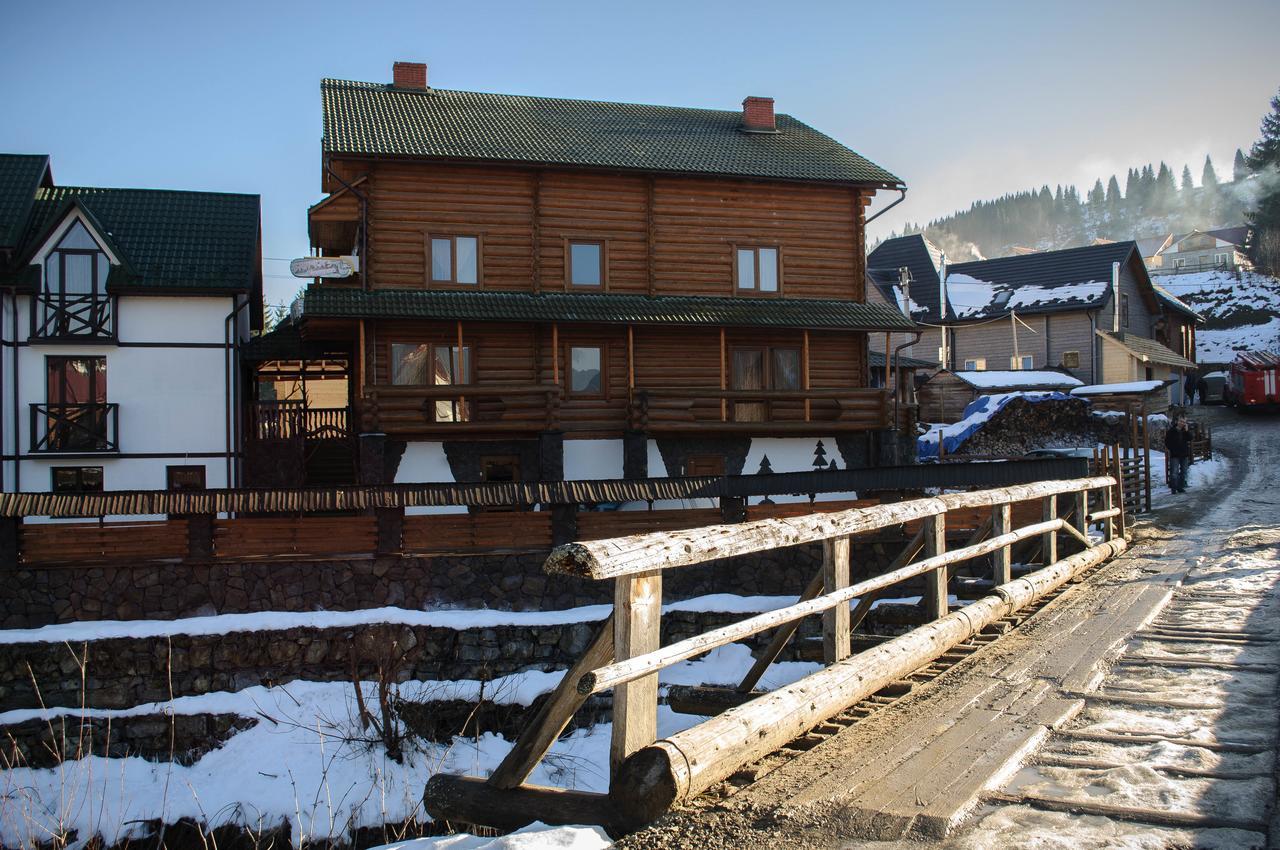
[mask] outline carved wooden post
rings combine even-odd
[[[1104,521],[1104,539],[1109,542],[1115,538],[1115,518],[1108,515]],[[1113,506],[1113,501],[1114,487],[1107,487],[1102,490],[1103,500],[1103,511],[1109,511]]]
[[[993,580],[996,585],[1002,585],[1012,580],[1011,564],[1011,546],[1005,546],[993,553]],[[996,537],[1011,532],[1011,506],[1008,502],[992,506],[992,536]]]
[[[948,567],[944,565],[925,574],[925,590],[923,603],[926,615],[931,619],[939,619],[948,613],[947,585],[948,581]],[[923,517],[924,531],[924,557],[927,558],[946,553],[946,522],[945,513]]]
[[[1057,544],[1057,531],[1051,531],[1043,534],[1041,547],[1043,564],[1047,566],[1056,563],[1058,559]],[[1042,517],[1043,521],[1050,521],[1057,518],[1057,495],[1051,495],[1043,498]]]
[[[615,578],[614,623],[614,655],[617,662],[657,650],[660,644],[660,625],[662,590],[661,570]],[[627,757],[656,740],[658,675],[656,671],[651,675],[617,686],[614,691],[613,722],[610,758],[612,776]]]
[[[846,602],[823,613],[823,646],[825,663],[830,664],[848,657],[851,651],[850,626],[850,608]],[[823,589],[826,594],[850,585],[850,537],[844,536],[825,540],[823,544]]]

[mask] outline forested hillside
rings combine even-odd
[[[1208,156],[1197,176],[1186,165],[1178,176],[1163,162],[1129,169],[1123,182],[1114,174],[1104,183],[1100,177],[1083,196],[1075,185],[1038,188],[972,204],[969,209],[931,221],[926,225],[908,224],[902,233],[922,233],[945,251],[952,262],[1007,255],[1017,248],[1056,249],[1085,245],[1099,238],[1116,240],[1139,238],[1244,223],[1246,211],[1253,206],[1264,181],[1250,170],[1243,152],[1238,149],[1229,175],[1221,177]]]

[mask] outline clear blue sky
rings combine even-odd
[[[1256,0],[1210,4],[1186,2],[965,3],[641,2],[323,2],[13,2],[0,29],[0,151],[51,153],[57,183],[179,188],[259,193],[263,199],[265,256],[283,259],[306,254],[305,208],[320,198],[320,78],[389,81],[393,60],[427,61],[432,85],[447,88],[736,109],[747,94],[773,96],[779,111],[794,114],[906,179],[909,200],[879,221],[873,236],[909,220],[927,220],[979,199],[1045,183],[1077,182],[1084,192],[1095,178],[1163,157],[1176,171],[1189,161],[1197,178],[1206,151],[1225,175],[1236,147],[1249,145],[1280,81],[1280,1]],[[286,301],[298,287],[282,261],[266,260],[268,301]]]

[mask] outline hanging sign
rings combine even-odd
[[[292,260],[290,264],[290,271],[295,277],[306,278],[345,278],[350,276],[354,270],[352,264],[345,258],[305,257]]]

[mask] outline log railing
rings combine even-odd
[[[405,386],[375,385],[365,390],[362,417],[365,430],[394,434],[437,435],[473,432],[558,430],[562,388],[557,385],[480,385]]]
[[[643,825],[850,706],[925,665],[989,625],[1040,598],[1126,548],[1113,520],[1124,513],[1113,497],[1117,480],[1111,475],[1014,486],[842,510],[566,544],[554,549],[545,566],[548,573],[614,582],[614,611],[588,651],[564,676],[498,769],[487,779],[436,774],[428,783],[424,800],[432,817],[510,828],[538,819],[549,822],[595,822],[621,832]],[[659,643],[664,571],[806,543],[822,543],[823,565],[797,602],[662,647]],[[658,674],[663,668],[768,630],[777,631],[737,689],[698,689],[726,693],[700,703],[728,709],[667,739],[657,739]],[[523,784],[588,696],[613,690],[613,719],[609,795],[591,794]],[[853,656],[851,634],[882,592],[907,580],[923,580],[925,625]],[[796,683],[766,694],[752,690],[764,670],[778,657],[802,618],[821,614],[826,668]],[[916,523],[918,530],[886,572],[852,581],[851,537]],[[957,564],[992,555],[992,593],[952,613],[948,605],[948,581]],[[948,516],[985,511],[991,517],[956,549],[947,549]],[[1042,567],[1014,581],[1011,554],[1038,545]],[[1039,520],[1014,527],[1012,505],[1039,502]],[[1103,541],[1090,539],[1089,526],[1103,522]],[[1059,560],[1061,543],[1075,547],[1076,553]]]
[[[892,408],[889,390],[876,388],[814,389],[804,390],[736,390],[712,388],[640,388],[632,392],[628,411],[629,427],[634,430],[654,432],[749,432],[810,433],[883,429],[891,427]]]
[[[351,436],[347,408],[311,408],[301,401],[268,401],[254,403],[251,408],[252,424],[251,432],[259,440],[319,439],[345,439]]]

